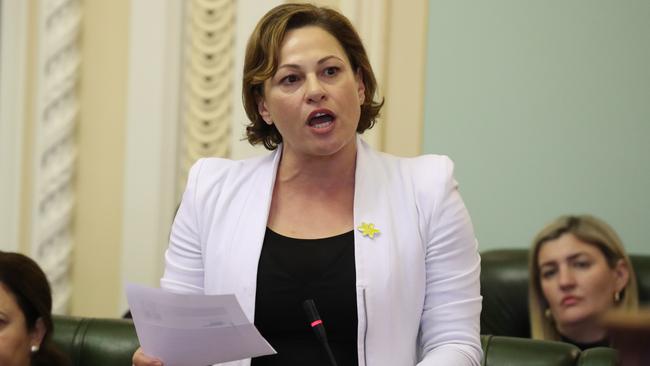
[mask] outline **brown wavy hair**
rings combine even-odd
[[[361,40],[355,29],[347,18],[335,10],[310,4],[284,4],[271,9],[259,22],[248,40],[244,63],[242,90],[243,104],[250,123],[246,128],[246,137],[253,146],[261,142],[268,150],[274,150],[282,141],[282,136],[273,124],[269,125],[263,120],[258,111],[258,100],[264,97],[264,82],[273,76],[277,70],[281,45],[287,32],[291,30],[307,26],[318,26],[336,38],[344,50],[353,69],[360,73],[365,86],[364,100],[357,129],[357,133],[362,133],[373,126],[384,101],[377,102],[373,100],[377,87],[376,79]]]

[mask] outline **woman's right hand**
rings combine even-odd
[[[164,366],[161,360],[145,355],[141,347],[139,347],[134,354],[132,360],[133,366]]]

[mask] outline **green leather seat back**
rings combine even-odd
[[[132,355],[139,346],[135,328],[131,320],[113,319],[81,318],[62,316],[54,316],[54,325],[53,341],[62,351],[69,355],[73,366],[130,366]]]
[[[530,327],[529,323],[527,294],[528,282],[527,250],[493,250],[481,253],[481,293],[483,297],[481,319],[481,333],[486,334],[530,338]]]
[[[482,344],[485,354],[483,362],[483,366],[571,366],[576,365],[580,356],[580,350],[576,347],[567,343],[546,341],[537,341],[529,339],[509,337],[493,336],[483,336],[488,338],[487,344]]]
[[[54,323],[55,328],[53,339],[57,346],[71,358],[73,366],[130,366],[132,356],[139,345],[134,325],[131,320],[111,319],[79,318],[64,316],[54,316]],[[481,342],[485,356],[482,364],[488,366],[566,366],[574,365],[591,366],[615,366],[615,351],[604,348],[598,348],[587,352],[593,351],[586,359],[575,346],[558,342],[537,341],[530,339],[481,335]]]
[[[611,348],[603,347],[598,347],[594,348],[588,349],[582,352],[577,366],[609,366],[618,365],[618,356],[617,351]]]
[[[530,338],[530,329],[528,311],[528,249],[500,249],[481,252],[481,293],[483,297],[481,319],[481,334],[486,334]],[[639,290],[639,299],[641,303],[646,305],[650,304],[650,256],[636,255],[630,256],[636,274]]]
[[[650,305],[650,256],[631,255],[630,258],[633,264],[638,284],[639,290],[639,298],[641,303],[645,305]]]

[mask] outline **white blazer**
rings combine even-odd
[[[479,334],[481,303],[479,284],[480,260],[471,221],[453,178],[453,163],[445,156],[427,155],[414,158],[400,158],[374,151],[357,136],[357,157],[355,178],[354,227],[371,222],[381,233],[372,238],[354,230],[358,320],[358,354],[360,366],[479,365],[482,355]],[[234,293],[250,320],[254,320],[257,268],[267,223],[275,178],[281,154],[281,147],[267,156],[238,161],[215,158],[200,159],[191,169],[183,199],[171,229],[170,243],[165,255],[166,265],[161,287],[174,292],[216,294]],[[249,366],[250,359],[222,364],[230,366]]]

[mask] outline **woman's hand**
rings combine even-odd
[[[139,347],[134,354],[132,360],[133,366],[163,366],[163,363],[159,359],[148,356],[144,353],[141,347]]]

